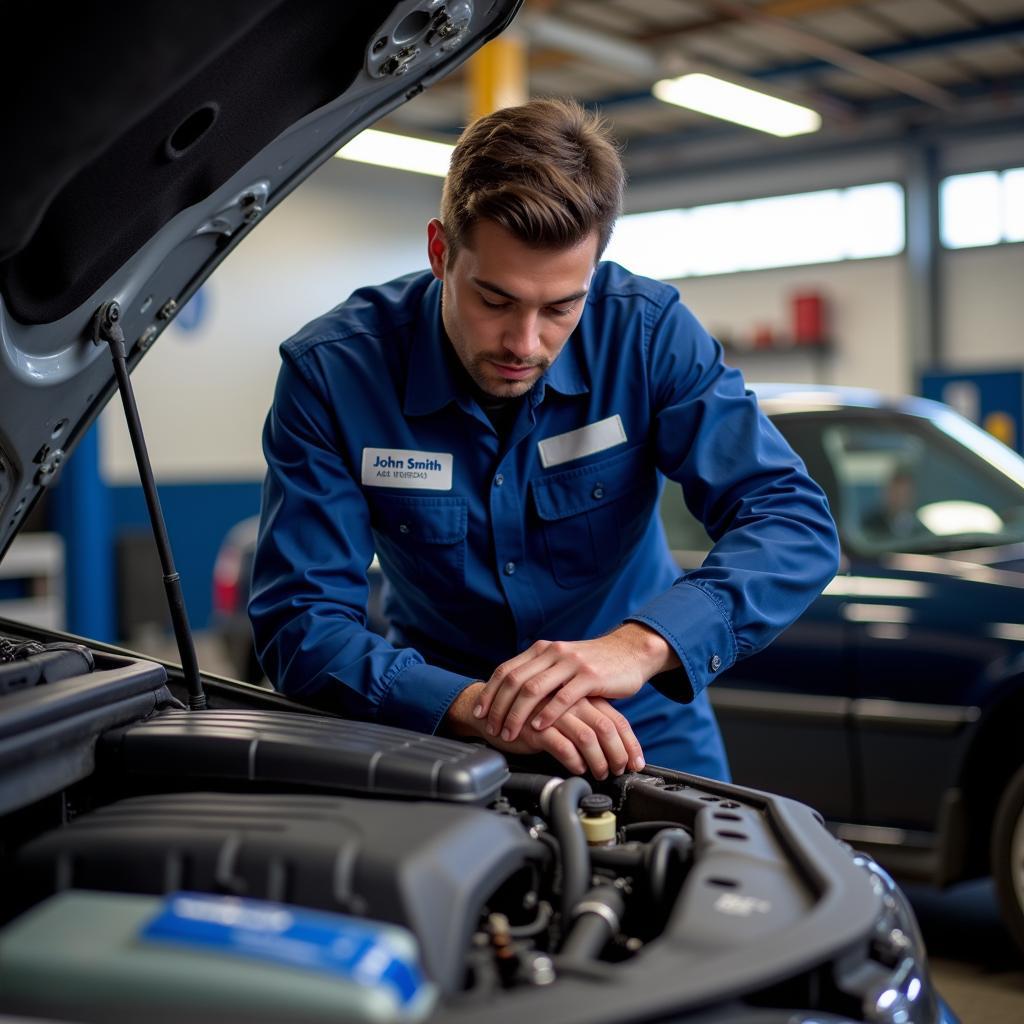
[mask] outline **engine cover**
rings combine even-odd
[[[503,882],[544,852],[514,818],[475,808],[441,803],[381,801],[315,795],[188,793],[153,795],[123,800],[82,816],[67,826],[43,835],[22,848],[18,861],[27,883],[23,895],[30,905],[55,892],[71,888],[158,894],[182,889],[249,896],[362,916],[405,925],[419,938],[426,972],[447,991],[456,991],[461,981],[467,945],[484,903]]]

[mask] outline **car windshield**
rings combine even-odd
[[[929,419],[886,411],[858,410],[847,413],[781,415],[774,420],[825,490],[846,545],[863,554],[945,552],[1024,541],[1024,460],[954,413]],[[699,523],[686,511],[677,488],[669,482],[662,504],[662,517],[673,550],[705,550],[710,543]]]

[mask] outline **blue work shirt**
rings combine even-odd
[[[628,716],[650,762],[725,777],[725,758],[704,688],[738,659],[765,646],[803,611],[836,571],[838,545],[826,499],[708,335],[670,287],[602,262],[596,270],[579,324],[554,362],[524,398],[509,431],[499,436],[452,356],[440,313],[441,284],[428,271],[360,291],[282,344],[282,367],[264,433],[267,474],[249,610],[261,663],[278,690],[354,717],[434,733],[457,693],[539,639],[587,640],[630,620],[646,624],[666,639],[683,665],[616,705]],[[700,569],[682,573],[672,559],[656,508],[664,478],[681,485],[686,502],[715,543]],[[390,585],[388,639],[366,629],[367,570],[376,551]]]

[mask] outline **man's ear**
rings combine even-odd
[[[443,226],[437,218],[432,218],[427,225],[428,245],[428,257],[431,269],[435,277],[440,280],[444,280],[448,251],[448,243]]]

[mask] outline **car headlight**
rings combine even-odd
[[[862,1001],[863,1019],[872,1024],[934,1024],[942,1019],[940,1008],[928,971],[926,950],[916,918],[906,897],[887,872],[870,857],[858,851],[851,851],[855,863],[866,871],[873,889],[880,899],[882,908],[870,941],[870,956],[848,978]]]

